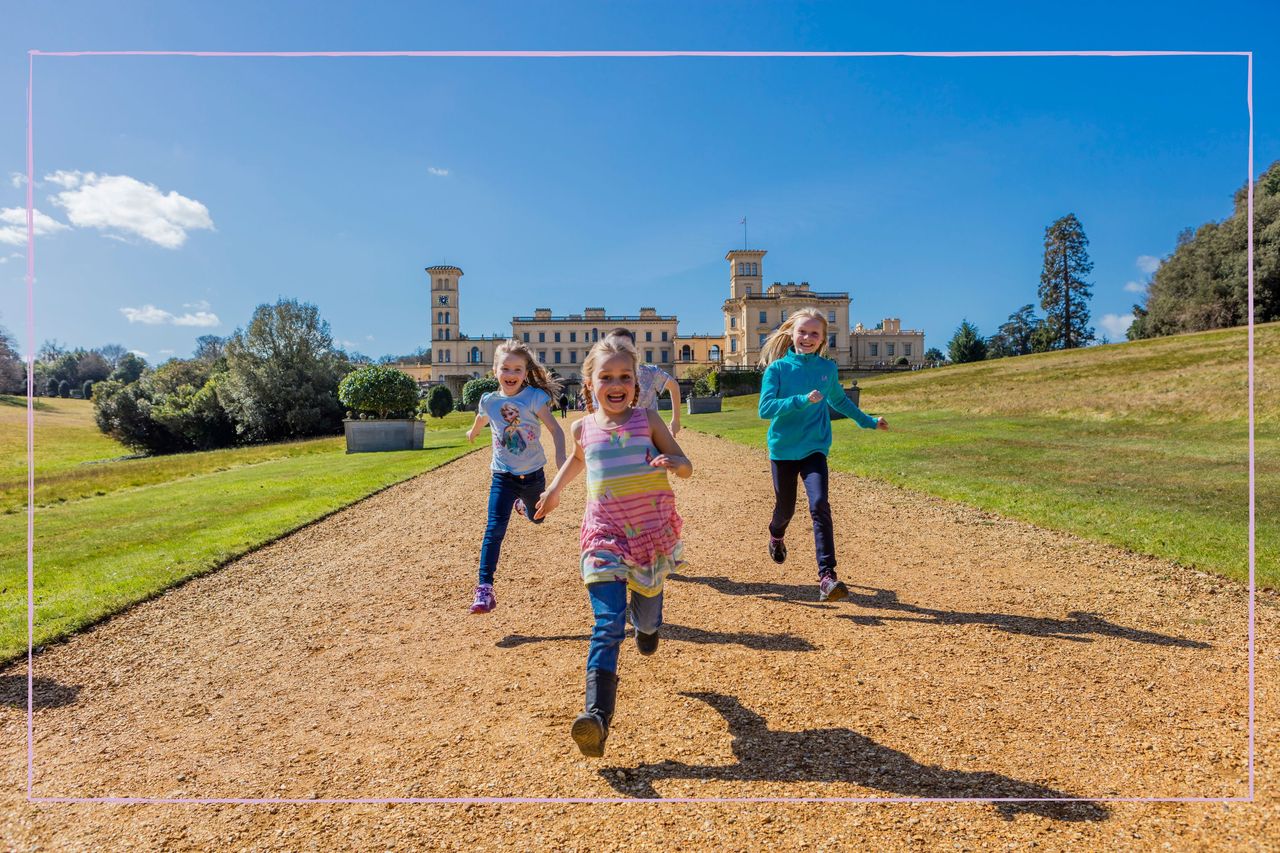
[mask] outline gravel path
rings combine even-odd
[[[375,496],[36,657],[35,791],[38,796],[236,797],[1216,797],[1247,796],[1247,596],[1233,584],[1150,559],[846,475],[831,477],[840,570],[854,596],[836,604],[817,603],[812,541],[802,501],[789,537],[790,559],[779,568],[764,553],[764,526],[772,504],[767,458],[759,452],[686,431],[680,438],[698,471],[675,485],[691,568],[669,584],[662,647],[653,659],[624,648],[617,714],[604,760],[581,758],[567,733],[580,704],[590,610],[575,565],[583,489],[575,483],[556,515],[539,528],[514,518],[498,572],[498,610],[484,617],[467,614],[487,495],[487,452],[476,453]],[[1258,600],[1258,801],[1232,804],[1025,803],[352,805],[26,804],[25,675],[21,666],[0,672],[0,722],[4,751],[0,835],[10,849],[404,849],[912,848],[981,849],[1036,844],[1053,849],[1280,849],[1280,809],[1274,787],[1278,612],[1273,596]]]

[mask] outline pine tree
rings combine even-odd
[[[960,325],[948,344],[950,360],[955,364],[984,360],[987,353],[987,347],[977,328],[965,319]]]
[[[1069,214],[1046,227],[1044,245],[1044,262],[1039,289],[1041,307],[1046,313],[1045,321],[1051,331],[1055,349],[1068,349],[1085,345],[1093,336],[1093,329],[1088,326],[1090,317],[1087,302],[1091,297],[1091,285],[1085,279],[1094,268],[1087,251],[1088,240],[1079,221],[1074,214]]]

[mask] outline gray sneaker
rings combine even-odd
[[[834,601],[846,598],[849,594],[846,586],[843,582],[838,580],[834,574],[828,574],[822,576],[819,583],[819,602]]]

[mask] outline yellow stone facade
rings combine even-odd
[[[846,371],[892,365],[902,356],[913,366],[924,362],[924,332],[901,329],[900,319],[885,318],[876,330],[849,324],[850,293],[813,291],[808,282],[775,282],[765,287],[763,272],[765,249],[729,250],[729,297],[722,302],[723,326],[721,333],[679,335],[677,316],[660,314],[654,307],[641,307],[637,315],[611,315],[602,307],[587,307],[580,313],[554,316],[549,308],[537,308],[532,315],[512,317],[511,337],[527,342],[541,363],[557,372],[571,387],[580,384],[580,366],[592,343],[613,328],[622,325],[635,333],[640,357],[683,379],[696,367],[722,365],[747,367],[756,365],[764,338],[801,307],[816,307],[828,317],[828,355]],[[396,365],[422,383],[442,381],[456,387],[491,370],[494,352],[507,335],[472,336],[461,333],[461,268],[443,265],[425,268],[431,280],[431,365]]]

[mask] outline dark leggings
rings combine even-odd
[[[771,460],[771,465],[775,497],[775,506],[769,528],[770,536],[782,539],[795,511],[797,493],[797,478],[803,480],[812,519],[819,577],[828,573],[833,573],[836,566],[832,518],[828,496],[828,468],[825,454],[816,452],[799,460]]]

